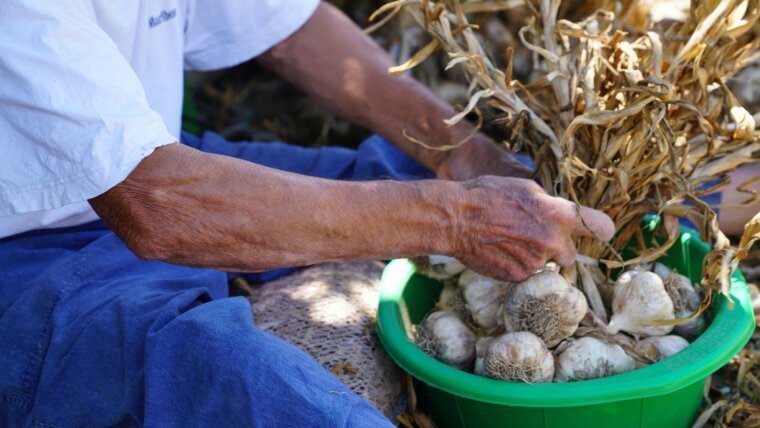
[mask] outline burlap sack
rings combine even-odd
[[[392,420],[404,408],[402,392],[403,374],[384,351],[376,336],[375,324],[379,290],[379,277],[384,264],[377,262],[365,262],[348,264],[330,264],[313,267],[253,289],[252,301],[255,322],[259,327],[280,337],[306,351],[356,393],[366,399]]]

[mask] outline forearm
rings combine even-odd
[[[454,183],[427,181],[412,183],[392,182],[342,182],[312,178],[279,171],[232,158],[206,154],[178,144],[160,148],[141,162],[125,181],[90,202],[99,215],[127,244],[139,257],[199,267],[210,267],[233,271],[257,271],[276,267],[302,265],[332,261],[385,259],[431,253],[450,253],[454,221],[448,200],[454,192]]]
[[[442,120],[454,115],[455,111],[420,83],[408,77],[393,77],[386,71],[393,65],[387,54],[337,9],[323,3],[308,22],[295,34],[260,57],[260,62],[297,86],[328,109],[385,137],[429,168],[435,171],[448,152],[427,149],[405,137],[404,133],[431,146],[452,145],[460,142],[473,132],[473,127],[465,122],[449,128]]]

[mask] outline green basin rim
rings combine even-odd
[[[464,398],[501,405],[532,407],[557,407],[580,406],[656,396],[670,393],[703,380],[722,366],[746,344],[754,330],[754,317],[746,282],[738,270],[732,276],[731,296],[735,306],[731,309],[728,300],[721,296],[716,301],[716,314],[708,329],[684,351],[661,362],[623,374],[600,379],[568,383],[529,384],[502,381],[483,377],[455,369],[427,355],[407,339],[403,324],[399,305],[404,287],[414,273],[414,266],[408,260],[394,260],[384,269],[381,280],[380,301],[378,312],[378,333],[382,344],[397,364],[416,378],[434,387]],[[693,239],[689,244],[695,251],[705,255],[708,249],[705,243]]]

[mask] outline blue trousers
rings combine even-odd
[[[307,354],[254,326],[250,304],[244,298],[227,297],[227,275],[222,272],[139,260],[100,221],[76,227],[35,231],[0,240],[0,426],[18,427],[191,426],[221,426],[292,427],[394,426],[366,401],[358,397]],[[306,149],[283,144],[229,143],[213,133],[200,138],[185,135],[182,141],[201,150],[238,157],[277,168],[329,178],[362,180],[377,178],[408,179],[433,175],[378,136],[370,138],[355,151],[340,148]]]

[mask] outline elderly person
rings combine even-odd
[[[311,0],[285,1],[135,0],[4,0],[0,7],[0,339],[0,426],[391,426],[390,422],[300,350],[256,328],[246,299],[226,297],[227,272],[251,272],[331,261],[383,259],[435,253],[456,256],[478,272],[507,280],[521,280],[551,259],[564,266],[575,261],[574,236],[592,234],[609,240],[615,229],[606,215],[548,195],[526,178],[528,171],[481,134],[452,151],[430,150],[409,141],[403,133],[434,146],[455,145],[474,131],[467,123],[448,128],[442,121],[454,111],[413,79],[388,77],[389,58],[334,7]],[[228,143],[212,133],[200,138],[180,134],[183,69],[208,70],[231,66],[255,58],[333,111],[379,133],[355,151],[333,148],[311,150],[278,144]]]

